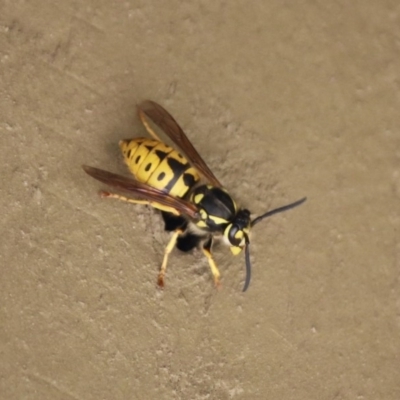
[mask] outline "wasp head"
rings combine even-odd
[[[250,244],[249,237],[249,232],[252,227],[266,218],[278,213],[283,212],[298,206],[305,202],[307,198],[304,198],[293,203],[287,205],[267,212],[252,220],[250,218],[250,213],[248,210],[244,209],[238,211],[233,221],[226,228],[223,235],[228,239],[231,245],[231,250],[233,254],[239,254],[244,247],[245,250],[246,277],[243,292],[246,291],[249,285],[251,276],[251,271],[250,252],[249,248]]]

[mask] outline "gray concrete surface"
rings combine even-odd
[[[400,307],[399,284],[400,258],[399,228],[400,218],[400,7],[397,1],[364,2],[196,1],[54,2],[40,0],[29,2],[2,1],[0,17],[1,64],[0,129],[1,160],[0,398],[5,399],[198,399],[353,399],[400,399]],[[127,174],[118,151],[118,139],[144,135],[134,105],[149,97],[163,105],[174,115],[205,159],[238,201],[256,214],[307,195],[309,201],[300,208],[273,218],[254,229],[252,240],[253,279],[249,291],[243,295],[244,259],[219,245],[214,252],[222,274],[222,290],[215,291],[206,262],[199,251],[189,255],[173,252],[163,293],[154,286],[167,237],[158,214],[151,209],[100,199],[96,193],[103,186],[86,176],[80,168],[83,163]]]

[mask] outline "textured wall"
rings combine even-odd
[[[400,217],[400,5],[394,1],[366,2],[198,1],[39,1],[3,1],[0,16],[0,83],[1,217],[0,266],[0,390],[2,399],[113,399],[295,399],[399,399],[400,307],[399,285],[400,249],[399,231]],[[200,251],[187,255],[172,253],[163,293],[155,288],[156,276],[168,235],[163,232],[160,216],[149,208],[98,199],[96,192],[103,186],[86,176],[79,166],[84,163],[127,174],[119,154],[118,139],[144,135],[134,107],[147,97],[161,103],[175,116],[206,161],[239,202],[257,214],[307,195],[307,204],[257,226],[252,237],[253,280],[247,293],[241,293],[244,276],[244,256],[233,257],[224,246],[215,246],[215,257],[222,274],[222,290],[215,291],[206,261]]]

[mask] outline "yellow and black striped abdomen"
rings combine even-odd
[[[144,138],[138,138],[119,141],[120,147],[124,156],[124,159],[130,170],[137,180],[158,189],[163,190],[173,196],[183,198],[189,190],[200,178],[196,169],[192,167],[184,157],[171,147],[157,140]]]

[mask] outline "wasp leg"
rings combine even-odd
[[[192,250],[193,248],[198,247],[199,243],[202,241],[203,237],[189,232],[179,237],[177,243],[176,247],[181,251],[184,252],[188,252]]]
[[[146,119],[145,115],[142,110],[139,109],[138,113],[142,123],[149,134],[156,140],[161,142],[160,138],[158,136],[155,132],[150,126]]]
[[[139,200],[130,198],[116,193],[112,193],[107,191],[100,191],[99,193],[102,198],[112,198],[131,203],[138,204],[142,204],[146,205],[150,203],[149,201],[145,200]]]
[[[168,212],[163,211],[161,212],[165,225],[165,230],[169,232],[172,232],[178,229],[180,229],[184,231],[187,229],[188,223],[187,219],[182,216],[175,215]]]
[[[136,204],[149,205],[159,210],[164,211],[171,213],[175,215],[180,215],[178,211],[175,208],[162,205],[157,203],[158,202],[153,202],[146,200],[133,199],[119,194],[106,191],[100,191],[100,196],[103,198],[112,198],[130,203]]]
[[[203,252],[207,258],[209,263],[209,264],[214,280],[215,287],[220,287],[220,273],[216,264],[212,256],[211,251],[213,240],[212,236],[210,236],[208,240],[204,243],[203,248]]]
[[[182,229],[179,229],[175,230],[168,244],[165,249],[164,254],[163,262],[162,263],[158,277],[158,286],[162,288],[163,286],[164,288],[164,278],[166,271],[168,259],[169,254],[171,253],[176,244],[178,237],[183,234],[184,231]]]

